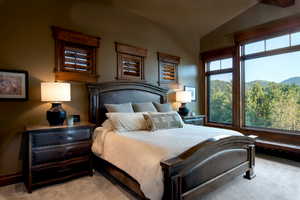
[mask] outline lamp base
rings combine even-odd
[[[47,119],[49,123],[50,126],[54,126],[63,125],[64,122],[66,118],[66,111],[62,108],[61,103],[52,103],[52,107],[48,110],[46,116],[47,114]]]
[[[183,116],[187,116],[189,113],[188,107],[187,109],[185,105],[187,104],[183,103],[182,104],[178,111],[179,115]]]

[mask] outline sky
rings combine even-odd
[[[276,82],[281,82],[289,78],[294,77],[300,77],[300,51],[295,52],[271,56],[247,60],[245,62],[245,81],[250,82],[256,80],[264,80]]]
[[[257,80],[264,80],[279,83],[290,78],[295,77],[300,77],[300,51],[293,52],[277,55],[258,58],[253,59],[249,59],[245,61],[245,82],[249,82]],[[269,39],[251,43],[245,45],[245,53],[246,55],[254,53],[283,48],[291,46],[300,45],[300,32],[296,32],[298,33],[289,34]],[[218,62],[210,62],[211,70],[215,70],[220,68],[225,69],[224,68],[232,66],[232,59],[224,59]],[[218,75],[212,76],[211,80],[216,80],[231,81],[233,75],[229,74]]]
[[[248,60],[245,61],[245,81],[250,82],[256,80],[264,80],[276,82],[278,83],[283,81],[292,77],[300,77],[300,51],[289,53]],[[291,46],[300,45],[300,32],[295,33],[283,35],[281,36],[248,44],[245,45],[245,53],[249,54],[266,50],[272,50]]]

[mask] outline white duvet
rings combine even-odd
[[[155,200],[161,200],[163,193],[163,174],[160,166],[160,162],[168,159],[177,156],[195,145],[208,139],[215,136],[226,135],[242,135],[241,133],[234,131],[223,129],[202,126],[186,125],[182,128],[160,130],[152,132],[148,131],[135,131],[118,133],[102,127],[97,128],[94,133],[94,141],[92,147],[92,151],[97,155],[111,163],[126,172],[138,181],[146,197]]]

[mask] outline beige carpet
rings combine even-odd
[[[239,176],[227,184],[213,192],[206,195],[200,198],[202,200],[300,200],[300,163],[292,161],[264,155],[259,155],[256,160],[256,178],[250,181]],[[113,184],[98,173],[92,177],[85,177],[64,183],[46,187],[36,190],[31,194],[27,194],[22,183],[3,187],[0,188],[0,200],[82,200],[130,200],[134,198],[117,186]]]

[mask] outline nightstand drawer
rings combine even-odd
[[[45,181],[54,180],[61,180],[73,177],[74,176],[87,174],[89,173],[90,165],[89,161],[88,160],[84,162],[72,163],[65,165],[57,165],[54,167],[48,167],[36,169],[33,169],[32,174],[32,179],[35,184],[33,185],[38,185]]]
[[[59,161],[81,156],[88,155],[89,155],[91,146],[91,144],[88,140],[88,142],[82,142],[75,144],[63,145],[59,145],[51,147],[47,147],[37,148],[33,149],[32,154],[32,164],[35,165],[43,163]]]
[[[204,125],[205,116],[203,115],[197,115],[195,116],[186,116],[182,117],[182,118],[184,122],[184,123],[188,124],[197,125]]]
[[[183,121],[187,124],[199,125],[203,125],[204,123],[204,122],[203,118],[199,119],[187,119]]]
[[[54,131],[55,130],[41,132],[32,134],[32,145],[33,147],[37,147],[53,145],[57,145],[62,144],[71,143],[79,141],[86,140],[90,138],[91,133],[90,129],[86,128],[81,128],[79,129],[58,129]]]

